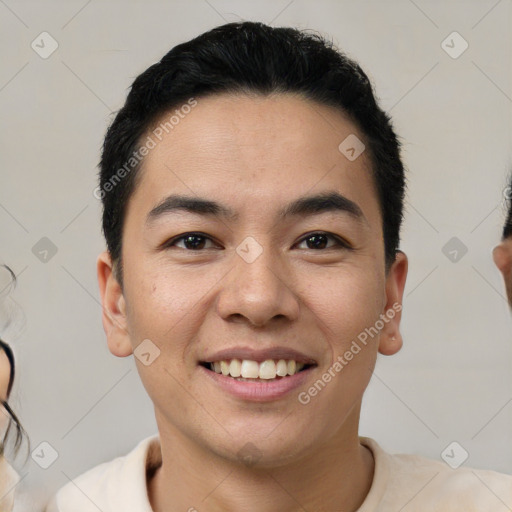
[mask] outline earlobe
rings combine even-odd
[[[401,334],[396,335],[391,337],[387,335],[383,332],[380,339],[379,346],[379,352],[383,355],[393,355],[400,351],[403,345],[403,340]]]
[[[495,247],[493,251],[493,259],[497,267],[501,272],[505,276],[509,274],[511,265],[511,258],[510,253],[504,243],[502,243]]]
[[[111,258],[109,253],[106,251],[99,255],[97,262],[97,275],[103,311],[102,318],[103,327],[107,337],[108,346],[111,353],[119,357],[125,357],[131,355],[133,351],[127,330],[126,305],[122,289],[114,275]]]
[[[386,302],[383,314],[384,326],[381,332],[379,344],[379,352],[384,355],[392,355],[398,352],[402,348],[403,342],[402,336],[400,330],[400,326],[403,296],[406,280],[408,268],[408,263],[407,256],[399,250],[396,255],[395,260],[388,272],[386,279]]]

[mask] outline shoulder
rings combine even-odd
[[[146,471],[146,462],[151,449],[159,448],[159,441],[157,435],[143,440],[128,454],[97,466],[71,481],[58,491],[46,508],[46,512],[73,512],[79,510],[83,512],[96,512],[100,509],[104,512],[111,512],[135,510],[145,512],[149,504],[147,500]]]
[[[444,462],[415,455],[390,455],[383,451],[374,440],[366,440],[365,444],[377,455],[376,462],[379,458],[386,474],[385,492],[383,494],[383,502],[393,507],[399,506],[421,511],[435,511],[439,510],[473,512],[494,512],[509,511],[512,506],[512,476],[491,471],[461,467],[454,469]]]

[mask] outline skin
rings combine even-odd
[[[496,265],[502,274],[504,279],[509,304],[512,309],[512,240],[510,237],[503,240],[493,251],[493,258]]]
[[[10,362],[4,350],[0,350],[0,400],[7,401],[7,393],[9,384],[10,374]],[[3,406],[0,405],[1,408],[0,413],[0,433],[3,433],[4,429],[7,425],[8,421],[7,413],[3,411]]]
[[[121,357],[130,355],[143,340],[150,339],[162,352],[148,367],[136,360],[140,377],[153,402],[161,440],[162,464],[148,482],[148,495],[155,512],[185,510],[232,511],[356,510],[369,492],[375,467],[371,453],[359,443],[358,430],[361,402],[379,352],[390,355],[402,348],[398,313],[307,406],[299,403],[297,393],[306,390],[348,349],[354,339],[396,303],[401,303],[407,271],[407,258],[401,252],[387,273],[385,269],[382,219],[366,152],[351,163],[337,148],[350,133],[364,139],[353,124],[337,110],[292,95],[256,96],[217,95],[198,99],[197,107],[145,157],[140,182],[129,201],[123,234],[124,289],[116,281],[108,251],[101,254],[96,265],[103,308],[103,323],[111,353]],[[310,373],[306,386],[272,402],[254,403],[227,395],[197,364],[216,351],[237,346],[267,349],[278,345],[294,348],[313,358],[318,365]],[[346,212],[326,212],[278,219],[278,211],[300,197],[334,190],[357,204],[363,215],[358,219]],[[147,214],[171,193],[211,199],[237,212],[236,220],[181,211],[167,214],[146,226]],[[164,249],[163,244],[181,234],[200,230],[212,238],[200,251],[187,249],[182,240]],[[345,240],[351,248],[337,247],[333,238],[325,249],[310,248],[303,236],[316,231],[332,233]],[[235,252],[238,245],[250,235],[263,247],[262,255],[249,264]],[[252,465],[244,465],[237,452],[249,442],[258,449],[258,460]]]
[[[10,376],[10,363],[6,353],[2,350],[0,350],[0,399],[7,402],[7,393],[9,384]]]

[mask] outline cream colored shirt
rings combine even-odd
[[[0,512],[11,512],[14,507],[14,503],[15,489],[20,479],[17,473],[7,461],[4,457],[0,456]]]
[[[442,461],[436,461],[413,455],[389,455],[372,439],[360,438],[362,444],[368,447],[373,454],[375,462],[375,472],[370,492],[357,512],[510,512],[512,508],[512,476],[489,471],[460,468],[454,470]],[[161,462],[158,436],[144,440],[128,455],[100,465],[87,472],[62,488],[47,507],[46,512],[147,512],[152,512],[147,494],[146,471]]]

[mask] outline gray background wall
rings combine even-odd
[[[511,162],[512,63],[511,0],[456,1],[425,0],[343,1],[275,0],[258,2],[218,0],[166,1],[45,1],[1,0],[0,5],[0,109],[1,115],[0,260],[10,265],[20,277],[14,297],[26,318],[24,329],[11,329],[10,337],[20,364],[13,405],[18,410],[35,448],[47,441],[59,455],[47,470],[32,460],[16,466],[25,477],[19,491],[31,491],[40,503],[67,481],[94,465],[129,451],[140,439],[155,432],[153,413],[131,359],[117,359],[108,352],[102,327],[95,267],[96,256],[104,247],[100,229],[100,205],[93,195],[100,144],[112,112],[119,108],[134,77],[178,43],[226,21],[246,19],[319,30],[360,62],[372,77],[383,107],[390,111],[404,144],[404,157],[409,170],[409,189],[402,247],[410,257],[410,271],[404,304],[405,347],[397,356],[380,359],[365,400],[361,433],[375,438],[389,451],[414,452],[437,459],[448,444],[455,440],[470,454],[466,465],[512,473],[512,324],[501,279],[491,260],[491,250],[498,241],[504,217],[503,192]],[[35,255],[48,241],[39,242],[46,236],[58,251],[43,261]],[[33,40],[41,54],[52,49],[48,36],[37,37],[46,30],[59,46],[46,60],[30,47]],[[450,261],[445,245],[454,236],[459,247],[457,261]],[[457,35],[441,43],[455,30],[470,46],[456,58],[464,43]]]

